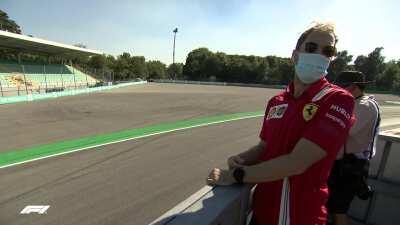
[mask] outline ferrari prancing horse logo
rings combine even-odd
[[[316,104],[310,103],[308,104],[306,104],[303,109],[303,116],[304,120],[308,122],[308,121],[312,119],[316,113],[318,109],[318,106]]]

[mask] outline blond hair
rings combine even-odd
[[[307,38],[309,34],[316,31],[320,32],[329,33],[333,35],[335,40],[334,45],[335,47],[338,40],[338,38],[336,34],[335,24],[331,22],[314,22],[310,25],[312,26],[302,33],[297,42],[296,46],[296,50],[298,50],[303,43]]]

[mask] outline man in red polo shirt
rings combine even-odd
[[[326,225],[326,213],[325,204],[328,197],[327,179],[333,163],[339,150],[346,140],[350,127],[354,121],[353,114],[354,100],[350,93],[328,82],[325,78],[329,64],[336,52],[335,47],[337,40],[332,24],[318,23],[303,33],[298,40],[292,55],[292,60],[295,65],[295,75],[292,83],[281,93],[269,100],[266,109],[259,143],[247,151],[228,159],[229,170],[214,168],[210,173],[207,179],[208,185],[230,185],[234,183],[246,183],[257,184],[253,198],[253,217],[251,223],[258,225]]]

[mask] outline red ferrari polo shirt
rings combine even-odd
[[[270,99],[267,105],[262,129],[259,137],[268,144],[261,158],[263,162],[291,152],[298,141],[302,138],[308,139],[326,151],[327,156],[317,162],[300,175],[292,176],[282,181],[259,183],[256,188],[253,201],[253,212],[258,225],[290,225],[324,225],[326,221],[326,210],[324,206],[328,196],[327,180],[333,163],[339,150],[346,140],[350,128],[354,121],[353,113],[354,99],[350,93],[330,83],[324,78],[312,84],[299,98],[293,98],[293,84],[289,85],[285,91]]]

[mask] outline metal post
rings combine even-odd
[[[106,76],[108,75],[104,70],[104,69],[103,67],[102,72],[106,78],[107,80],[107,87],[109,85],[110,79],[109,80],[110,76]]]
[[[382,179],[383,177],[386,166],[388,160],[388,156],[389,156],[392,144],[392,142],[390,141],[386,141],[384,148],[384,149],[381,160],[378,171],[376,179]]]
[[[379,166],[377,173],[377,175],[373,178],[379,181],[383,179],[383,177],[386,166],[391,149],[392,145],[392,141],[386,140],[386,142],[384,146],[384,151],[383,149],[382,157],[380,161]],[[377,198],[376,193],[374,193],[368,203],[367,208],[366,215],[363,217],[365,218],[364,220],[365,224],[370,224],[369,222],[371,221],[372,217],[372,213],[371,213],[374,208],[376,204]]]
[[[89,87],[88,78],[87,72],[86,74],[85,72],[85,76],[87,87]]]
[[[72,69],[74,81],[74,87],[76,90],[76,84],[75,71],[73,66],[72,65]]]
[[[47,81],[47,76],[45,67],[45,63],[43,66],[43,69],[45,77],[45,91],[46,93],[48,88]]]
[[[64,84],[63,77],[62,68],[60,68],[60,74],[62,87],[64,90]],[[57,88],[58,86],[58,81],[57,83]]]
[[[24,65],[20,65],[22,66],[22,69],[24,77],[24,82],[26,91],[26,95],[28,95],[28,90],[27,85],[25,72],[24,67]]]
[[[62,74],[60,74],[61,78],[62,89],[63,88],[64,90],[64,83]],[[57,81],[57,85],[58,87],[58,83]]]
[[[173,49],[173,62],[172,64],[174,69],[175,61],[175,49],[176,35],[177,31],[178,33],[178,28],[176,28],[172,31],[174,32],[174,36]],[[175,69],[173,72],[174,81],[175,79],[175,75],[176,77],[175,73]]]
[[[0,81],[0,86],[1,96],[4,97],[2,85],[1,80]]]

